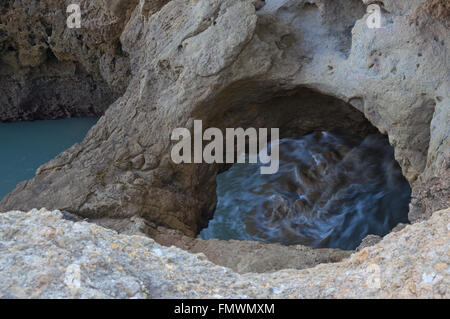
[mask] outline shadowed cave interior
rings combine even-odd
[[[411,189],[394,157],[394,151],[386,135],[380,133],[356,108],[341,100],[303,87],[271,94],[269,90],[261,90],[263,97],[251,86],[223,93],[228,96],[229,106],[221,105],[221,98],[213,110],[220,110],[207,116],[208,127],[220,127],[224,132],[226,127],[259,128],[280,127],[280,170],[275,175],[261,175],[259,168],[262,164],[222,164],[217,170],[216,206],[213,212],[207,215],[207,220],[201,225],[198,237],[204,239],[249,240],[288,245],[300,244],[315,248],[337,248],[349,250],[356,248],[366,236],[371,234],[383,236],[390,232],[398,223],[407,223]]]

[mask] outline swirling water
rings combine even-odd
[[[17,184],[34,176],[37,168],[84,138],[89,129],[98,121],[98,118],[74,118],[70,119],[9,123],[0,123],[0,200],[8,193],[14,189]]]
[[[408,206],[410,201],[411,189],[394,157],[394,152],[387,139],[379,136],[369,136],[364,139],[327,132],[317,132],[297,139],[288,138],[280,140],[280,169],[275,175],[261,175],[259,169],[260,164],[235,164],[227,171],[217,176],[217,188],[218,202],[214,217],[207,228],[203,229],[199,237],[205,239],[217,238],[222,239],[252,240],[290,245],[299,244],[317,248],[330,248],[355,249],[368,234],[385,235],[399,223],[407,223]]]

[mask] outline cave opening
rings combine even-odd
[[[241,240],[259,241],[287,245],[301,245],[317,248],[337,248],[347,250],[356,249],[367,235],[384,236],[400,223],[408,223],[408,207],[410,200],[411,189],[394,157],[393,149],[389,144],[386,137],[378,135],[370,135],[363,138],[342,133],[321,131],[294,138],[285,138],[280,140],[280,170],[274,175],[262,175],[259,171],[260,164],[235,164],[228,170],[217,176],[217,191],[218,203],[214,215],[207,228],[202,230],[199,237],[204,239]]]
[[[242,87],[236,90],[231,88],[223,94],[228,95],[229,107],[213,108],[214,113],[208,114],[208,123],[212,126],[225,128],[230,127],[280,128],[280,171],[273,175],[260,175],[259,164],[216,165],[216,196],[210,196],[215,201],[212,206],[210,200],[205,200],[211,209],[202,214],[203,219],[199,221],[198,237],[203,239],[246,240],[287,245],[301,245],[317,248],[337,248],[347,250],[354,250],[368,234],[384,236],[400,223],[409,223],[408,216],[411,188],[394,156],[394,149],[389,143],[388,137],[377,130],[357,108],[339,99],[304,87],[272,93],[265,89],[266,94],[257,96],[255,87],[247,87],[243,95]]]

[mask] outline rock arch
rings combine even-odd
[[[396,157],[413,188],[414,196],[411,209],[414,219],[420,219],[434,210],[448,206],[448,136],[437,128],[448,122],[448,82],[444,44],[440,41],[428,42],[430,33],[443,40],[448,31],[440,21],[423,22],[415,29],[401,12],[390,13],[392,32],[402,35],[401,39],[380,36],[380,31],[367,29],[359,1],[345,0],[339,8],[339,31],[329,27],[336,17],[335,8],[330,1],[319,1],[316,6],[305,8],[304,0],[294,4],[289,1],[270,12],[263,10],[256,12],[252,1],[226,0],[201,0],[194,2],[172,0],[149,18],[140,5],[135,8],[120,38],[122,49],[129,54],[132,77],[124,95],[112,104],[84,141],[73,147],[39,169],[35,178],[20,185],[0,203],[1,210],[43,207],[65,210],[84,217],[120,219],[141,216],[149,221],[194,235],[210,216],[214,207],[213,192],[215,175],[220,168],[213,166],[175,166],[170,160],[170,133],[176,127],[189,127],[194,119],[204,119],[209,126],[281,126],[285,135],[298,129],[306,131],[324,128],[346,128],[361,134],[373,130],[369,122],[389,138],[396,151]],[[319,36],[304,38],[309,26],[297,22],[296,17],[315,17],[315,27],[320,29]],[[419,60],[430,67],[411,72],[410,65],[416,65]],[[430,184],[439,192],[429,193],[424,190]],[[403,54],[405,46],[410,49],[407,58]],[[423,36],[417,37],[419,27]]]

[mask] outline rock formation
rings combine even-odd
[[[130,77],[129,59],[126,53],[122,51],[119,38],[138,0],[126,1],[64,1],[51,0],[39,1],[29,0],[25,1],[0,1],[0,80],[2,84],[0,88],[0,121],[10,121],[59,118],[64,117],[99,115],[125,91]],[[66,23],[67,5],[77,2],[82,8],[82,29],[68,29]]]
[[[88,37],[75,43],[80,46],[87,45],[103,35],[129,57],[132,75],[126,92],[112,105],[82,143],[73,147],[39,169],[35,178],[22,184],[0,203],[1,211],[45,207],[64,210],[89,218],[117,218],[140,216],[159,225],[183,231],[187,235],[195,235],[213,214],[215,203],[215,176],[222,167],[211,165],[174,165],[170,159],[170,133],[176,127],[192,127],[192,119],[202,119],[207,126],[224,127],[261,127],[280,126],[284,135],[322,129],[345,128],[364,135],[370,128],[370,123],[389,138],[395,149],[395,155],[413,189],[410,219],[414,221],[429,215],[432,211],[449,206],[448,149],[449,94],[448,41],[448,18],[436,18],[424,9],[422,2],[384,1],[383,28],[370,30],[366,24],[365,5],[360,1],[268,1],[262,9],[256,12],[252,1],[226,0],[202,0],[191,2],[173,0],[151,16],[144,2],[135,7],[118,41],[122,23],[114,25],[115,34],[99,28],[99,34],[62,28],[62,38],[54,39],[55,47],[51,49],[55,56],[72,60],[84,61],[85,69],[95,75],[95,57],[106,59],[103,46],[94,51],[84,52],[68,45],[78,33]],[[108,22],[106,11],[96,19]]]
[[[21,184],[0,202],[0,211],[23,210],[44,207],[63,210],[93,221],[106,220],[112,226],[139,217],[152,225],[152,231],[162,226],[193,238],[212,216],[216,203],[216,174],[226,168],[220,165],[193,164],[175,165],[170,158],[170,133],[177,127],[193,128],[193,120],[202,119],[205,127],[280,127],[283,137],[318,130],[344,129],[363,136],[378,130],[388,136],[404,175],[412,186],[413,196],[410,207],[410,222],[426,220],[435,211],[450,207],[450,131],[449,4],[441,0],[382,0],[382,28],[368,29],[367,0],[268,0],[256,10],[254,0],[89,1],[80,0],[84,26],[80,29],[66,29],[65,2],[49,0],[39,1],[0,1],[0,121],[100,114],[115,100],[84,140],[37,170],[36,177]],[[263,276],[240,276],[176,249],[157,246],[149,239],[120,236],[109,231],[82,223],[74,224],[61,220],[57,214],[45,212],[20,220],[20,213],[10,213],[0,217],[24,236],[33,236],[33,232],[22,232],[20,227],[42,227],[36,239],[43,241],[52,231],[45,223],[86,235],[86,244],[71,242],[70,235],[59,234],[67,241],[60,249],[67,255],[75,244],[83,254],[77,262],[69,257],[60,265],[47,259],[41,261],[48,266],[48,274],[35,274],[47,280],[40,291],[35,287],[19,290],[21,279],[13,274],[28,268],[26,264],[7,266],[13,283],[6,282],[8,276],[0,276],[0,287],[14,296],[126,296],[107,292],[105,278],[96,289],[78,288],[90,279],[89,267],[97,263],[131,286],[124,289],[128,296],[274,296],[315,297],[334,296],[425,297],[448,296],[448,264],[448,211],[434,214],[430,219],[390,235],[373,248],[365,249],[343,262],[301,271],[285,271]],[[373,261],[381,264],[385,281],[382,290],[360,290],[364,279],[358,274]],[[155,272],[128,272],[124,278],[121,270],[107,267],[127,264],[135,250],[147,262],[160,265]],[[190,280],[176,285],[173,278],[183,278],[182,262],[188,264],[204,284],[198,294],[185,292],[193,288]],[[130,245],[133,240],[143,241],[142,248],[124,249],[119,255],[112,254],[112,245]],[[53,280],[52,269],[59,275],[65,272],[69,286]],[[53,247],[45,251],[32,251],[50,259]],[[445,261],[427,254],[430,250],[440,251]],[[309,289],[311,277],[316,287],[327,284],[328,288]],[[89,228],[98,234],[98,239],[90,238]],[[14,231],[3,230],[3,238]],[[406,239],[414,237],[414,246]]]
[[[302,270],[283,270],[273,273],[240,275],[224,267],[217,266],[206,260],[203,254],[194,255],[174,247],[169,248],[161,246],[148,237],[121,235],[114,231],[86,222],[75,223],[64,219],[62,213],[43,210],[26,213],[15,211],[0,215],[0,263],[2,271],[0,278],[0,298],[315,298],[450,298],[448,261],[450,232],[449,223],[450,210],[436,212],[429,220],[411,225],[400,231],[387,235],[381,243],[354,254],[343,262],[332,264],[323,264],[316,267]]]

